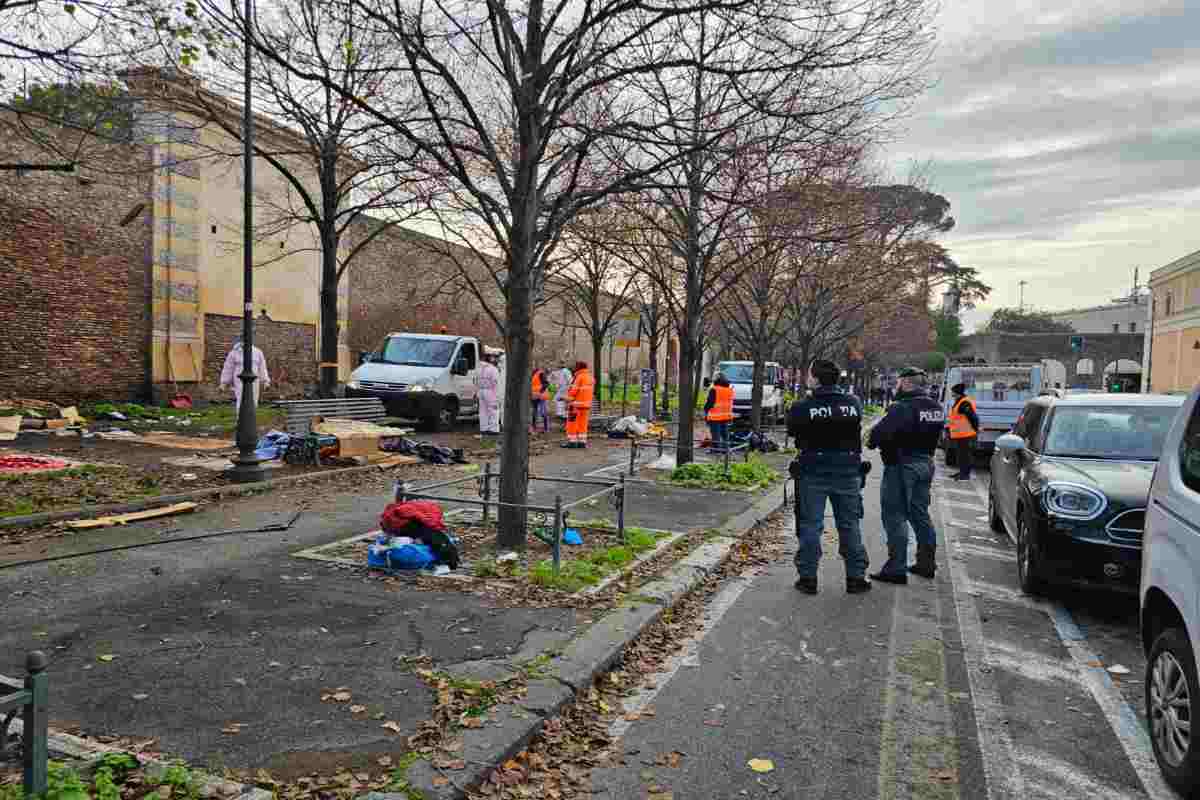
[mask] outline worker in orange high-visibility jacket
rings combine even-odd
[[[706,418],[710,428],[712,447],[715,451],[722,452],[728,448],[728,428],[734,417],[733,405],[734,401],[734,391],[723,374],[719,373],[715,376],[705,404]]]
[[[575,365],[573,381],[567,393],[569,408],[566,428],[567,440],[562,446],[566,448],[584,449],[587,445],[589,417],[594,393],[594,380],[586,362],[579,361]]]
[[[974,455],[974,446],[977,439],[980,424],[974,400],[966,394],[966,387],[963,382],[952,387],[951,391],[954,396],[947,424],[951,444],[955,447],[958,473],[951,477],[955,480],[970,480]]]
[[[535,433],[540,419],[543,424],[543,432],[549,433],[549,416],[548,412],[549,386],[543,369],[534,367],[531,379],[532,418],[530,432]]]

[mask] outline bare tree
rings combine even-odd
[[[561,293],[570,318],[567,326],[583,330],[591,341],[596,380],[596,397],[602,396],[602,375],[601,364],[604,342],[611,339],[620,317],[632,308],[636,275],[614,253],[611,243],[613,237],[620,235],[620,211],[611,206],[585,209],[565,225],[560,250],[565,266],[557,272],[559,282],[567,288]]]

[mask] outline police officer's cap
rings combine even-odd
[[[909,367],[901,368],[898,374],[898,378],[921,377],[928,376],[925,370],[915,367]]]

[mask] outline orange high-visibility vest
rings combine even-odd
[[[575,374],[572,384],[567,393],[573,406],[577,408],[590,408],[592,403],[594,391],[594,381],[588,369],[581,369]]]
[[[712,422],[728,422],[734,419],[733,407],[734,397],[734,391],[732,387],[715,385],[712,388],[715,395],[714,404],[707,414],[707,421]]]
[[[541,372],[535,372],[531,379],[531,395],[534,400],[547,400],[549,396],[548,391],[548,386]]]
[[[961,410],[964,402],[968,404],[974,412],[976,405],[973,399],[968,396],[965,396],[955,403],[948,420],[949,435],[951,439],[961,439],[975,437],[977,432],[971,425],[966,415]]]

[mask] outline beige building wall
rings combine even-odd
[[[1148,390],[1157,392],[1188,391],[1200,382],[1200,250],[1152,272],[1149,283],[1153,298],[1150,321],[1152,325]]]

